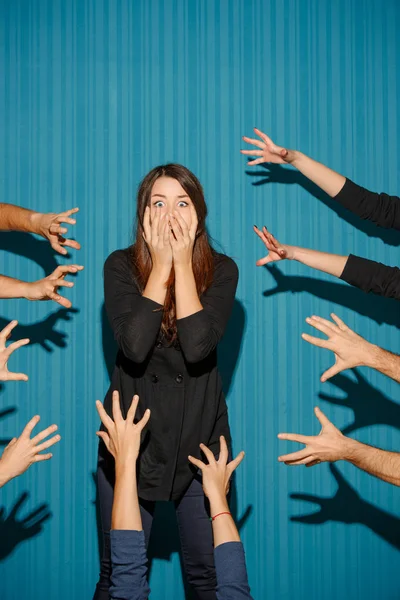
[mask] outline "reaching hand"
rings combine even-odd
[[[107,431],[98,431],[97,434],[103,441],[117,463],[123,464],[135,465],[139,453],[141,438],[141,434],[150,417],[150,409],[146,410],[141,420],[135,424],[134,419],[139,400],[138,395],[134,395],[131,405],[127,414],[127,418],[123,419],[120,406],[119,393],[114,391],[112,397],[112,408],[113,420],[109,417],[100,401],[96,401],[96,407],[102,422]]]
[[[278,434],[279,439],[292,441],[305,444],[305,448],[292,453],[280,456],[277,460],[291,466],[304,465],[311,467],[321,462],[333,462],[345,458],[346,450],[347,438],[335,427],[317,406],[314,410],[315,414],[322,426],[319,436],[307,436],[295,434],[283,433]]]
[[[344,370],[367,364],[373,350],[373,346],[363,338],[346,326],[344,322],[333,313],[330,314],[336,324],[317,316],[313,316],[306,319],[307,323],[328,336],[327,340],[311,336],[303,333],[302,338],[312,344],[319,347],[328,349],[334,352],[335,358],[335,364],[321,375],[321,382],[324,382]]]
[[[70,301],[57,293],[58,287],[65,287],[72,288],[75,283],[63,280],[68,273],[76,273],[85,267],[78,265],[70,265],[68,266],[58,266],[52,274],[38,281],[26,284],[27,291],[26,298],[30,300],[52,300],[66,308],[70,308],[72,305]]]
[[[256,234],[262,241],[268,250],[269,251],[268,255],[256,262],[256,266],[262,266],[274,262],[286,259],[292,260],[295,255],[291,246],[283,245],[278,242],[265,226],[261,230],[256,226],[254,224],[254,230]]]
[[[210,501],[221,498],[225,498],[229,488],[229,482],[232,474],[244,458],[244,451],[240,452],[236,458],[227,464],[228,456],[228,450],[225,438],[221,435],[220,440],[220,454],[217,461],[212,451],[203,444],[199,444],[208,461],[208,464],[191,456],[188,457],[189,461],[202,471],[203,485],[204,492]]]
[[[172,250],[170,242],[170,229],[166,213],[161,214],[161,208],[156,207],[153,218],[151,218],[151,212],[149,207],[146,207],[144,216],[143,227],[143,237],[148,247],[151,256],[153,267],[158,267],[162,268],[166,267],[170,269],[172,265]]]
[[[293,151],[289,151],[282,147],[275,145],[273,141],[265,134],[255,127],[254,132],[260,137],[262,141],[256,139],[245,137],[242,138],[245,142],[257,147],[260,150],[241,150],[241,153],[245,155],[255,156],[260,157],[248,162],[248,165],[256,165],[271,162],[269,163],[281,164],[285,163],[288,164],[292,163],[295,157]]]
[[[79,208],[75,208],[61,213],[46,213],[48,214],[39,213],[36,215],[39,234],[50,241],[52,248],[57,252],[66,255],[67,253],[66,246],[79,250],[81,247],[77,241],[67,239],[64,237],[68,230],[67,228],[62,226],[62,222],[73,225],[76,224],[76,220],[70,217],[79,211]]]
[[[13,438],[4,450],[0,460],[0,468],[1,478],[0,485],[23,473],[34,463],[51,459],[52,453],[41,454],[39,453],[52,446],[61,439],[60,435],[56,435],[44,442],[42,441],[58,429],[57,425],[53,425],[44,430],[31,439],[31,433],[40,420],[40,416],[35,416],[27,424],[19,438]]]
[[[28,381],[28,375],[21,373],[13,373],[8,370],[8,361],[12,353],[19,348],[29,343],[30,339],[22,339],[11,344],[7,348],[6,342],[9,338],[13,329],[19,324],[15,319],[7,325],[0,333],[0,381]]]
[[[174,265],[183,264],[188,265],[192,263],[193,249],[196,237],[198,221],[197,214],[193,205],[191,203],[190,207],[191,221],[189,226],[180,214],[179,211],[174,210],[169,217],[170,233],[170,244],[172,248]]]

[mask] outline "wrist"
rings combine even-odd
[[[178,262],[174,261],[174,266],[175,276],[179,278],[179,277],[183,277],[187,276],[188,273],[193,273],[192,262],[192,257],[186,261],[182,262]]]
[[[130,458],[121,460],[117,458],[115,461],[115,470],[116,478],[125,480],[130,477],[136,481],[136,465],[137,457],[128,457]]]
[[[363,354],[362,362],[362,366],[367,366],[379,370],[384,353],[384,351],[380,347],[370,343],[371,342],[365,342],[366,346],[365,350],[365,354]]]
[[[360,447],[360,442],[351,438],[344,436],[344,438],[342,446],[342,450],[340,459],[348,462],[352,462],[356,460],[358,448]]]
[[[13,478],[13,477],[9,472],[6,467],[4,463],[4,459],[0,459],[0,488]]]
[[[214,495],[209,498],[210,506],[210,512],[211,518],[217,514],[224,512],[230,512],[229,505],[226,496]]]
[[[45,237],[43,233],[42,226],[42,221],[43,213],[36,212],[32,212],[29,217],[30,225],[31,229],[30,230],[31,232],[41,236]]]
[[[288,150],[288,153],[286,158],[287,162],[288,162],[296,168],[299,169],[299,164],[300,166],[303,159],[304,159],[305,155],[300,152],[296,150]]]

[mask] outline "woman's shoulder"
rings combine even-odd
[[[114,251],[109,255],[105,261],[104,266],[106,268],[111,268],[121,266],[127,266],[131,263],[131,259],[132,247],[129,247],[124,249],[118,249]]]
[[[238,267],[235,261],[230,257],[222,253],[217,253],[219,252],[214,251],[214,259],[215,271],[217,275],[219,274],[236,278],[238,278]]]

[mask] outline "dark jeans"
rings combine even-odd
[[[175,502],[175,507],[181,546],[182,558],[187,580],[191,587],[197,600],[216,600],[216,579],[214,563],[212,526],[209,518],[209,514],[200,480],[194,479],[182,498]],[[110,556],[110,539],[111,517],[113,497],[113,474],[110,470],[110,466],[100,455],[97,475],[103,538],[103,551],[100,576],[93,600],[110,600],[108,591],[110,584],[111,567]],[[140,499],[140,507],[143,526],[147,546],[149,541],[155,506],[155,502]]]

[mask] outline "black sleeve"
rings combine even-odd
[[[137,363],[143,362],[153,347],[160,329],[163,315],[162,305],[142,296],[134,280],[132,269],[127,251],[119,250],[110,255],[104,265],[104,289],[106,310],[114,335],[120,349],[127,358]]]
[[[359,288],[367,293],[370,292],[383,296],[400,300],[400,268],[387,266],[380,263],[350,254],[340,278],[350,284]]]
[[[377,225],[384,228],[400,230],[400,198],[396,196],[390,196],[384,193],[378,194],[367,190],[348,179],[347,179],[342,189],[334,199],[362,219],[372,221]]]
[[[216,347],[222,337],[232,309],[238,281],[238,268],[232,259],[224,256],[216,264],[213,283],[200,299],[203,309],[187,317],[177,320],[177,329],[180,345],[185,358],[190,363],[199,362],[207,357]]]

